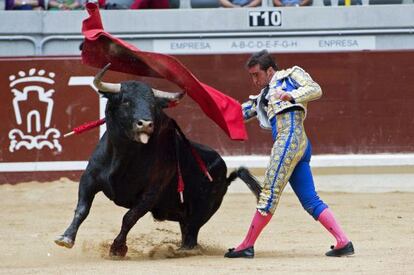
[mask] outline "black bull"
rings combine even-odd
[[[238,171],[232,172],[228,178],[226,164],[217,152],[206,146],[187,140],[174,121],[163,112],[162,108],[176,104],[183,94],[179,93],[166,93],[152,89],[146,84],[136,81],[128,81],[118,84],[101,82],[101,79],[108,66],[95,77],[94,82],[100,93],[108,99],[106,110],[107,131],[99,142],[89,161],[88,165],[80,180],[78,198],[78,202],[72,222],[63,234],[54,241],[59,245],[71,248],[74,244],[78,229],[89,213],[95,194],[101,191],[116,204],[129,209],[123,217],[121,231],[111,244],[110,255],[123,256],[127,253],[126,237],[129,231],[143,215],[150,211],[156,220],[169,220],[179,222],[182,235],[181,249],[193,249],[197,244],[197,239],[200,228],[207,222],[218,209],[230,183],[238,176]],[[181,173],[185,185],[182,203],[177,190],[178,178]],[[196,156],[201,158],[212,178],[212,183],[203,173],[197,161]]]

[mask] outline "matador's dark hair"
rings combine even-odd
[[[274,70],[278,70],[278,67],[272,56],[269,54],[267,50],[263,50],[261,51],[253,54],[248,60],[245,67],[250,68],[259,64],[260,68],[260,69],[266,71],[271,66]]]

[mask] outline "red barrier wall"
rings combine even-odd
[[[275,56],[280,67],[285,68],[295,65],[302,66],[321,86],[324,94],[320,100],[310,103],[305,127],[313,145],[313,154],[334,154],[397,153],[414,152],[412,137],[414,133],[414,117],[411,112],[414,101],[414,51],[386,52],[319,53],[280,54]],[[89,85],[70,85],[70,81],[91,78],[98,70],[82,65],[78,57],[41,57],[37,58],[0,58],[0,91],[2,96],[0,114],[2,118],[0,126],[0,166],[6,164],[45,161],[86,161],[97,142],[99,134],[97,129],[78,136],[61,137],[73,127],[99,118],[99,97]],[[244,142],[232,141],[200,111],[190,98],[185,98],[180,105],[168,111],[179,123],[185,133],[192,139],[209,145],[224,155],[268,155],[272,143],[270,134],[263,130],[253,121],[248,124],[249,140]],[[203,55],[177,56],[200,80],[241,101],[250,95],[256,93],[243,66],[249,55],[230,55]],[[27,173],[2,171],[0,175],[0,183],[28,180],[39,180],[55,178],[61,175],[79,178],[79,172],[57,172]],[[160,89],[178,90],[173,85],[163,80],[140,78]],[[118,73],[109,72],[104,79],[112,82],[139,78]]]

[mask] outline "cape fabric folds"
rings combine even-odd
[[[142,51],[120,39],[119,39],[104,31],[98,6],[92,3],[88,3],[86,7],[90,17],[83,21],[82,31],[85,39],[82,49],[82,60],[84,64],[99,68],[103,68],[106,64],[111,63],[111,70],[122,72],[135,75],[160,78],[164,78],[174,83],[190,96],[201,108],[205,114],[215,122],[231,139],[238,140],[247,140],[247,135],[243,121],[242,113],[240,104],[234,99],[199,81],[180,61],[169,55],[152,52]]]

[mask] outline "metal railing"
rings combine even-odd
[[[28,41],[32,43],[34,48],[34,51],[36,55],[41,54],[41,49],[39,48],[39,44],[37,40],[34,37],[22,35],[9,35],[5,36],[0,36],[0,41],[14,41]]]

